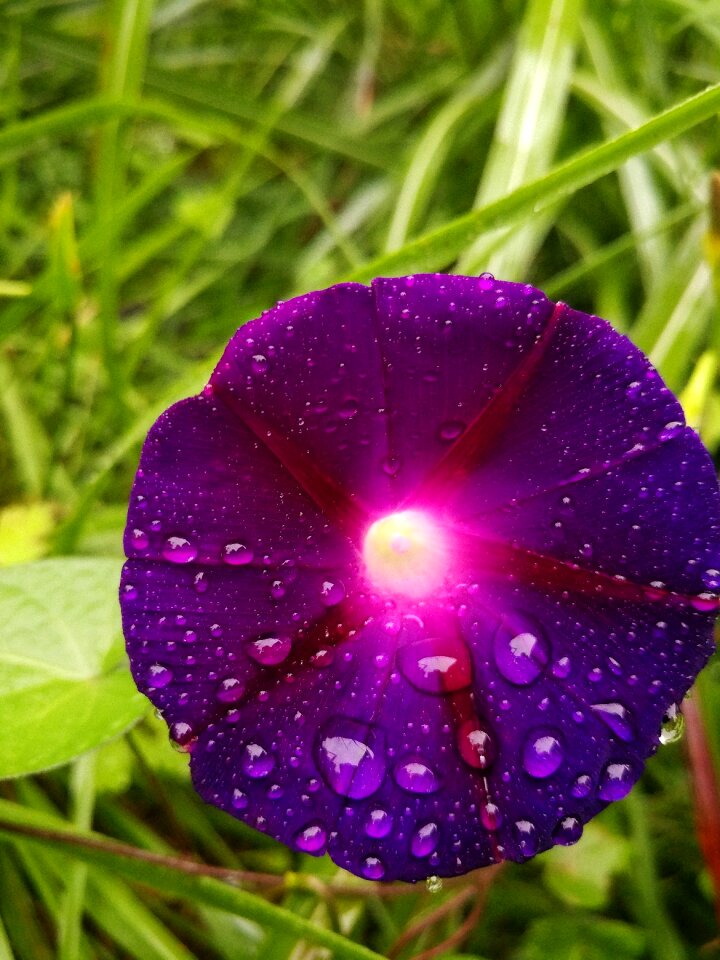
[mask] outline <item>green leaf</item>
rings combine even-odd
[[[633,960],[642,954],[645,944],[642,932],[628,924],[595,916],[575,916],[565,914],[561,916],[549,917],[534,921],[529,928],[524,941],[514,960],[604,960]]]
[[[119,567],[117,561],[58,558],[0,570],[0,727],[3,731],[3,748],[0,754],[0,778],[19,776],[63,764],[124,731],[146,712],[147,701],[137,692],[126,665],[120,627],[117,594]]]
[[[591,909],[600,909],[607,904],[612,877],[626,867],[628,856],[628,845],[626,840],[613,834],[604,827],[596,823],[586,825],[582,843],[575,846],[557,846],[551,849],[543,859],[545,883],[553,893],[566,903]]]

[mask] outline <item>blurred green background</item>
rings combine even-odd
[[[692,782],[706,784],[698,808],[706,861],[720,867],[720,811],[713,781],[720,753],[719,665],[705,671],[688,717],[689,737],[661,748],[634,794],[590,823],[579,845],[445,884],[441,891],[373,885],[339,873],[329,861],[299,856],[200,803],[190,789],[185,758],[172,752],[124,668],[115,597],[126,502],[142,439],[155,417],[177,398],[199,391],[234,329],[280,299],[343,279],[441,269],[528,281],[575,306],[607,317],[651,356],[714,454],[720,441],[718,292],[720,288],[720,180],[711,191],[713,169],[720,166],[719,89],[697,94],[720,80],[720,0],[504,0],[275,0],[3,0],[0,9],[0,561],[0,791],[0,959],[301,960],[324,956],[522,960],[679,960],[720,955],[713,883],[695,828]],[[234,871],[232,886],[190,870],[186,858]],[[87,834],[89,826],[132,847],[124,854]],[[19,638],[35,659],[19,664]]]

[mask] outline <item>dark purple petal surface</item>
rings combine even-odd
[[[664,715],[680,701],[710,654],[720,575],[720,493],[711,460],[648,360],[604,321],[553,303],[532,287],[481,278],[425,275],[334,287],[280,304],[235,334],[203,394],[174,406],[158,420],[146,441],[130,504],[121,595],[128,650],[138,687],[163,711],[173,738],[190,753],[192,778],[202,797],[303,853],[329,853],[336,863],[365,878],[417,880],[433,874],[452,875],[505,858],[521,861],[556,843],[575,843],[590,817],[628,792],[655,748]]]

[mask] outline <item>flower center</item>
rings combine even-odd
[[[372,583],[384,592],[399,594],[415,599],[421,599],[439,588],[445,579],[449,557],[446,541],[438,525],[424,513],[412,509],[391,514],[376,521],[370,526],[365,536],[363,552],[367,575]]]

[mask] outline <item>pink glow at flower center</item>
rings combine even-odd
[[[368,579],[381,591],[417,599],[430,595],[441,587],[446,577],[449,555],[447,541],[440,528],[427,514],[414,510],[408,510],[391,514],[374,522],[366,533],[363,548],[363,553]]]

